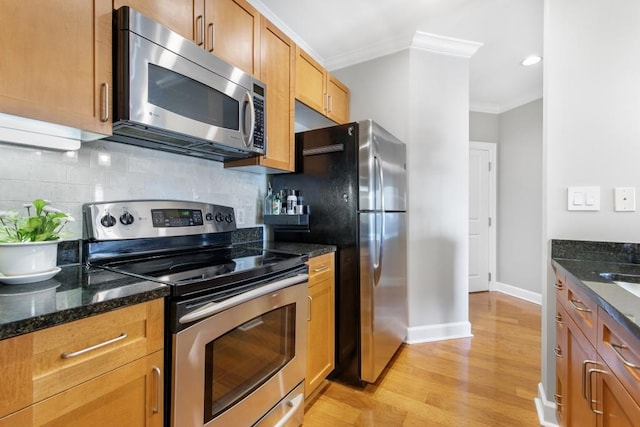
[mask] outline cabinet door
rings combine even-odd
[[[556,404],[556,413],[559,425],[563,427],[567,426],[565,414],[566,410],[566,404],[568,396],[567,387],[567,367],[568,363],[567,358],[568,353],[567,328],[568,315],[560,303],[556,301],[556,314],[555,318],[556,330],[556,346],[554,349],[556,360],[556,391],[554,396],[554,400]]]
[[[112,73],[112,5],[111,0],[32,0],[28,1],[0,0],[0,40],[3,40],[0,59],[0,110],[5,113],[41,120],[103,134],[111,134],[110,108]]]
[[[113,8],[118,9],[123,6],[129,6],[148,17],[188,39],[195,40],[194,15],[195,17],[194,0],[113,0]]]
[[[19,425],[24,427],[37,426],[83,427],[93,425],[120,427],[125,426],[138,427],[153,426],[161,427],[163,422],[163,350],[137,360],[108,373],[97,377],[7,417],[0,419],[0,427],[5,427]]]
[[[334,300],[334,281],[329,278],[318,283],[310,284],[309,290],[308,319],[307,335],[308,339],[307,352],[307,369],[305,381],[305,398],[309,396],[322,382],[334,368],[334,313],[335,309]]]
[[[292,41],[267,20],[263,18],[261,41],[261,80],[265,82],[267,89],[267,153],[263,161],[263,165],[282,170],[293,171],[295,150],[294,135],[294,72],[295,46]]]
[[[295,97],[300,101],[311,108],[325,115],[325,83],[326,73],[323,67],[302,49],[297,47],[296,61],[295,64],[296,71],[295,90]]]
[[[262,20],[260,55],[260,78],[266,85],[266,96],[267,150],[266,155],[226,162],[224,167],[243,167],[250,171],[265,172],[293,171],[295,167],[294,112],[294,74],[295,44],[263,16]]]
[[[256,76],[260,76],[260,13],[245,0],[205,0],[205,49],[236,66],[248,73]]]
[[[588,369],[598,368],[595,349],[587,339],[569,315],[566,319],[567,347],[566,352],[567,362],[566,404],[564,414],[565,420],[563,425],[570,426],[588,427],[596,425],[596,415],[591,409],[588,399],[588,392],[593,391],[588,388]],[[596,395],[591,395],[592,400],[596,399]]]
[[[593,378],[597,392],[597,402],[593,405],[603,412],[598,417],[598,427],[637,427],[640,422],[640,407],[635,399],[625,389],[622,384],[613,374],[609,366],[604,362],[602,372],[593,373],[598,379]]]
[[[327,89],[326,114],[328,118],[340,124],[349,122],[349,111],[350,93],[348,88],[331,74],[327,74]]]

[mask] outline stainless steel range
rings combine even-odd
[[[307,281],[306,256],[264,250],[250,245],[232,245],[231,234],[236,228],[233,208],[195,202],[156,200],[135,200],[84,204],[83,209],[85,234],[83,259],[88,265],[167,284],[172,289],[166,305],[166,389],[167,426],[298,426],[302,423],[305,363]]]

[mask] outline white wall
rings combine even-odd
[[[498,169],[497,180],[497,281],[530,292],[539,296],[542,291],[542,277],[540,271],[541,256],[542,210],[542,98],[501,114],[499,119],[500,129],[500,140],[497,146]]]
[[[640,212],[624,213],[613,213],[612,190],[614,186],[640,186],[640,55],[635,54],[640,50],[640,3],[636,0],[612,0],[607,2],[592,0],[545,0],[544,143],[543,157],[546,164],[543,200],[546,204],[544,222],[545,229],[542,254],[542,275],[548,277],[543,299],[543,349],[542,384],[547,396],[554,396],[554,359],[552,350],[555,342],[555,335],[553,322],[554,292],[548,265],[548,239],[560,238],[607,241],[640,242]],[[601,186],[601,210],[597,212],[568,212],[566,206],[566,186],[589,185]]]
[[[245,223],[239,227],[247,227],[262,223],[262,216],[258,209],[266,191],[266,176],[224,169],[222,163],[135,147],[107,141],[96,141],[89,143],[84,143],[79,151],[68,153],[18,147],[0,143],[0,210],[22,210],[22,205],[36,198],[44,198],[50,200],[54,206],[72,215],[77,221],[68,228],[70,239],[82,238],[81,203],[96,201],[152,198],[205,201],[234,207],[239,220],[238,209],[244,210]]]
[[[468,320],[468,110],[468,59],[432,53],[428,51],[413,48],[343,69],[333,73],[351,89],[351,119],[372,118],[407,143],[408,195],[408,232],[409,340],[421,341],[467,335],[471,332]]]
[[[500,115],[497,114],[469,111],[469,127],[470,133],[469,138],[471,141],[484,142],[490,142],[497,143],[500,138]]]

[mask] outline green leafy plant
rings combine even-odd
[[[24,205],[27,211],[28,216],[24,217],[20,215],[17,211],[0,211],[0,243],[16,243],[35,242],[52,241],[60,239],[62,229],[69,222],[75,220],[71,216],[57,209],[50,206],[50,202],[42,199],[35,199],[33,203]]]

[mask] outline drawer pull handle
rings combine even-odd
[[[622,354],[619,350],[620,349],[625,350],[623,349],[628,349],[628,346],[627,346],[623,344],[615,344],[607,342],[607,344],[612,350],[620,361],[626,366],[632,369],[636,369],[636,370],[640,369],[640,366],[630,362],[626,360]]]
[[[316,268],[313,270],[314,272],[315,273],[326,270],[329,268],[327,265],[323,265],[323,266]]]
[[[554,287],[559,290],[565,289],[564,288],[564,286],[562,282],[561,281],[557,281],[554,285]]]
[[[307,321],[311,321],[312,319],[312,308],[313,298],[312,296],[308,296],[308,312]]]
[[[565,323],[563,322],[563,318],[561,314],[560,313],[557,313],[556,317],[555,315],[555,321],[560,324],[561,324]]]
[[[582,304],[584,303],[580,300],[578,300],[570,299],[569,302],[574,309],[578,311],[591,313],[592,310],[588,308],[578,306],[577,304]]]
[[[65,352],[61,354],[61,359],[68,359],[79,356],[88,352],[95,350],[126,339],[128,335],[124,331],[120,336],[86,348],[73,352],[69,353]]]

